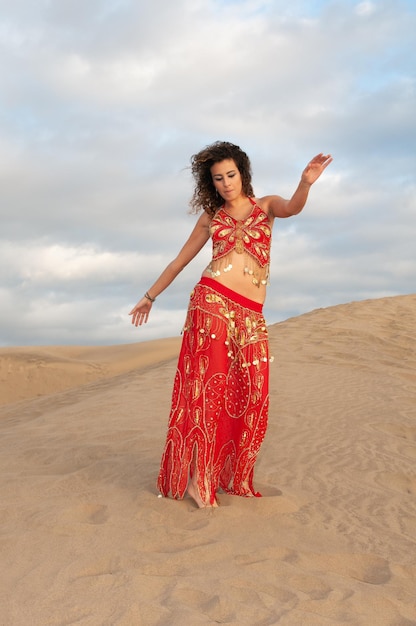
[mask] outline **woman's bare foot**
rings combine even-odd
[[[197,486],[191,479],[188,484],[187,491],[189,495],[195,502],[199,508],[216,508],[219,506],[215,498],[213,505],[209,500],[206,502],[203,501],[200,495]]]
[[[242,495],[244,495],[244,497],[253,497],[256,495],[251,488],[248,480],[241,482],[242,490]]]

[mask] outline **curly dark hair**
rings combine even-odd
[[[254,194],[251,182],[252,177],[251,166],[249,158],[240,147],[229,142],[219,141],[209,145],[196,154],[191,157],[191,170],[196,184],[192,198],[190,202],[191,212],[196,213],[203,209],[212,217],[224,201],[218,193],[213,183],[210,169],[214,163],[220,162],[226,159],[233,159],[241,176],[243,193],[252,198]]]

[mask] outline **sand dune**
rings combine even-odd
[[[269,430],[257,464],[255,484],[265,496],[257,500],[220,495],[219,510],[198,510],[189,499],[179,502],[157,497],[155,481],[165,434],[178,340],[105,348],[22,348],[0,350],[1,393],[0,424],[2,441],[1,466],[1,624],[5,626],[177,626],[203,624],[309,626],[412,626],[416,621],[416,295],[347,304],[315,311],[270,327],[271,348],[276,358],[271,371],[271,406]],[[12,391],[4,389],[6,379]]]
[[[92,382],[100,379],[109,378],[142,367],[149,367],[164,360],[172,359],[178,352],[181,338],[170,338],[168,339],[151,341],[135,344],[89,347],[69,346],[0,348],[0,404],[46,395]]]

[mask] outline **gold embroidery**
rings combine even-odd
[[[201,412],[199,408],[197,407],[194,414],[194,421],[196,425],[199,425],[201,417]]]
[[[215,294],[210,293],[206,295],[205,299],[207,303],[215,303],[222,304],[224,307],[225,305],[224,300],[219,296]]]

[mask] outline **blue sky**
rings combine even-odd
[[[332,152],[335,161],[311,190],[309,203],[300,216],[274,224],[271,281],[265,311],[269,324],[318,308],[358,300],[415,292],[416,192],[415,5],[405,1],[285,1],[157,0],[153,2],[118,0],[57,0],[0,2],[0,63],[2,79],[0,86],[0,303],[0,345],[109,344],[133,342],[180,334],[189,292],[209,259],[209,244],[157,301],[147,327],[136,329],[129,324],[128,311],[181,248],[197,219],[187,212],[192,186],[188,168],[190,156],[208,143],[220,139],[233,141],[247,151],[252,161],[256,195],[276,193],[288,198],[294,190],[304,165],[316,152]]]

